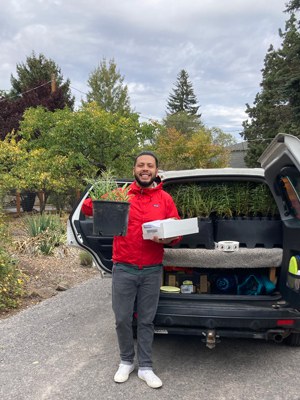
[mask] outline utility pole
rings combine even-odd
[[[56,77],[54,73],[52,73],[51,76],[51,93],[55,93],[57,88],[56,83]]]

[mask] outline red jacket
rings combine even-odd
[[[137,265],[141,268],[142,266],[162,263],[163,255],[163,244],[157,243],[151,240],[144,240],[142,236],[142,224],[150,221],[171,218],[179,218],[178,212],[171,196],[162,189],[162,183],[153,188],[145,188],[139,187],[134,181],[130,186],[130,194],[131,194],[127,236],[115,236],[113,242],[113,261],[123,263]],[[91,215],[91,202],[88,198],[84,203],[82,210],[86,215]],[[178,238],[172,242],[173,245],[179,242],[182,238]]]

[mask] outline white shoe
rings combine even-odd
[[[119,367],[115,375],[114,376],[114,381],[118,383],[122,383],[128,380],[130,374],[135,368],[134,364],[125,364],[121,363],[120,362]]]
[[[146,382],[149,387],[154,388],[158,388],[162,386],[162,382],[158,376],[156,376],[152,370],[143,370],[139,369],[138,372],[138,377]]]

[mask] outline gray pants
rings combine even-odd
[[[152,347],[154,331],[153,321],[156,313],[161,285],[161,270],[150,272],[152,273],[142,273],[145,271],[138,271],[138,275],[126,272],[119,267],[114,265],[112,279],[112,306],[115,314],[116,328],[120,352],[120,357],[123,362],[128,364],[133,362],[135,356],[132,323],[135,299],[137,299],[137,351],[138,363],[140,368],[148,369],[152,368]]]

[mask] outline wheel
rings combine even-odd
[[[287,345],[296,347],[300,346],[300,333],[291,333],[285,340],[285,342]]]

